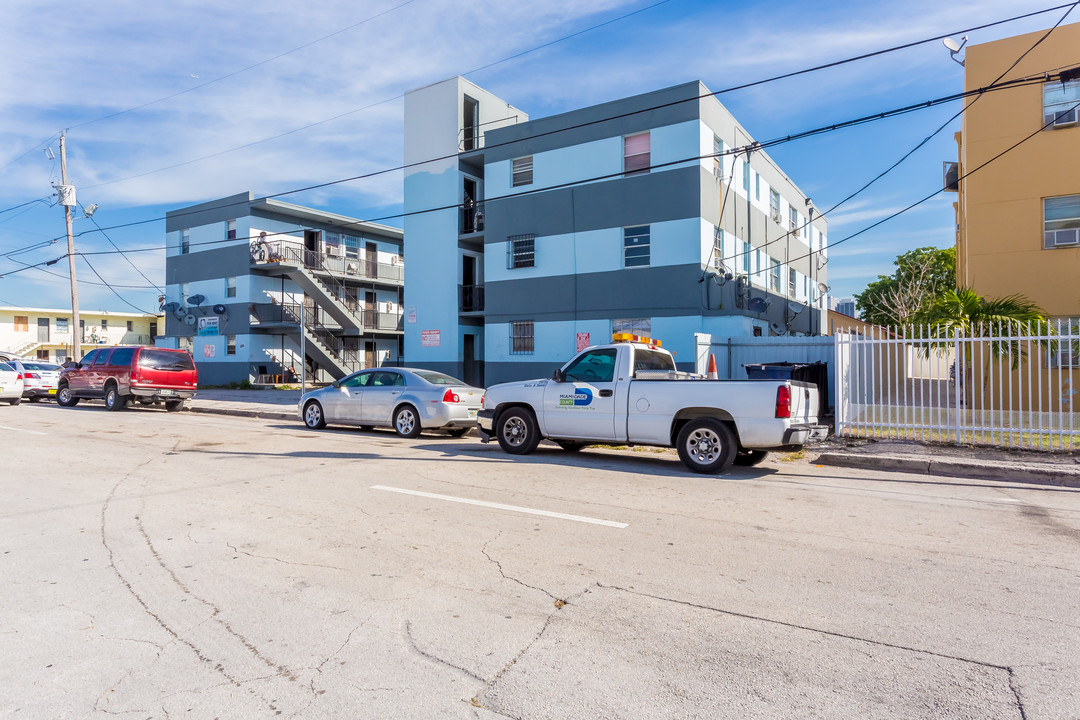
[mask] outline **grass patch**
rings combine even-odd
[[[807,455],[806,449],[801,449],[797,451],[789,453],[781,453],[779,459],[785,462],[790,462],[804,459]]]

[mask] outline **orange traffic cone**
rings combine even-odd
[[[709,359],[707,370],[707,379],[715,380],[718,379],[717,367],[714,354],[710,354]]]

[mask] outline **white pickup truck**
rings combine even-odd
[[[733,464],[756,465],[772,450],[791,451],[826,438],[827,427],[817,423],[818,391],[814,384],[788,380],[710,380],[677,371],[672,355],[650,339],[633,338],[585,349],[553,374],[552,378],[500,384],[487,389],[478,419],[482,442],[489,442],[493,435],[508,454],[530,454],[543,438],[549,438],[569,452],[596,443],[676,447],[682,461],[693,472],[714,474],[725,471]]]

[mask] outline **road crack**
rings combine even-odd
[[[345,568],[314,563],[307,563],[290,561],[272,556],[260,555],[245,551],[238,548],[231,543],[227,542],[227,546],[235,552],[241,554],[254,558],[261,559],[272,560],[283,564],[307,567],[330,569],[341,571],[348,571]]]

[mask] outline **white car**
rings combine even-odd
[[[22,374],[10,363],[0,362],[0,401],[6,401],[12,405],[16,405],[20,403],[22,398],[24,387],[24,382]]]
[[[394,368],[387,367],[362,370],[322,388],[306,393],[300,400],[298,406],[299,415],[309,429],[320,429],[329,424],[351,425],[366,428],[378,426],[390,426],[402,437],[415,438],[424,430],[445,430],[453,437],[460,437],[476,426],[478,412],[482,404],[484,391],[442,373],[418,368]]]
[[[61,366],[41,361],[31,360],[13,360],[8,363],[12,365],[23,375],[24,383],[23,397],[27,398],[32,402],[38,402],[43,398],[55,398],[57,392],[58,382],[62,368]]]

